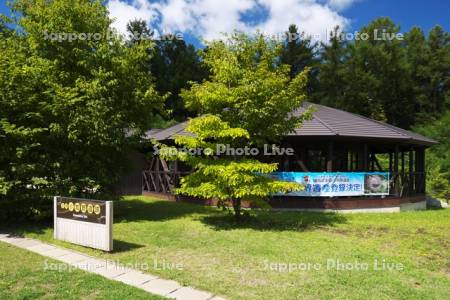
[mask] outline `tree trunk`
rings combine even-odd
[[[233,206],[235,215],[235,217],[238,221],[239,220],[241,216],[241,199],[232,199]]]

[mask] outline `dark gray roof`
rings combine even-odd
[[[396,127],[392,125],[355,114],[322,105],[305,102],[302,106],[292,113],[296,115],[303,113],[308,106],[312,105],[315,109],[312,119],[304,122],[300,128],[289,134],[289,136],[308,137],[349,137],[372,138],[387,140],[395,140],[425,145],[431,145],[438,142],[413,132]],[[160,141],[173,139],[178,135],[192,135],[184,130],[187,122],[186,121],[149,135],[150,137]]]
[[[149,130],[151,131],[146,132],[146,138],[149,139],[155,139],[159,141],[168,140],[174,139],[175,136],[180,135],[190,135],[192,134],[184,130],[186,126],[188,121],[184,121],[184,122],[174,125],[165,129],[159,129],[155,132],[150,132],[154,130],[155,129]]]

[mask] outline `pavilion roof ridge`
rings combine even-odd
[[[339,136],[340,135],[338,131],[334,130],[333,128],[320,118],[316,115],[315,115],[313,111],[313,117],[319,122],[332,132],[337,136]]]
[[[286,137],[290,137],[307,138],[312,137],[319,138],[334,137],[342,139],[375,139],[388,141],[389,140],[397,142],[405,142],[417,145],[429,146],[438,143],[432,139],[426,137],[412,131],[406,130],[387,123],[335,108],[313,103],[308,101],[304,101],[301,106],[294,110],[292,114],[297,115],[302,114],[310,105],[316,108],[310,120],[305,120],[302,125],[297,128],[291,133],[287,134]],[[147,138],[154,138],[157,140],[171,140],[180,135],[193,135],[185,130],[188,120],[159,131],[154,131],[147,134]]]

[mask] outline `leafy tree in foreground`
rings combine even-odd
[[[230,127],[228,123],[222,121],[218,116],[207,115],[190,120],[185,130],[194,136],[179,136],[174,140],[177,145],[190,149],[202,149],[202,155],[189,155],[185,152],[169,147],[163,147],[160,154],[163,158],[170,160],[177,159],[184,162],[192,167],[194,172],[181,179],[181,187],[176,190],[177,194],[185,194],[196,197],[217,199],[231,202],[237,219],[241,216],[241,201],[246,200],[260,206],[264,204],[264,200],[272,194],[301,190],[302,186],[293,182],[277,181],[266,175],[277,170],[276,163],[269,164],[245,157],[226,157],[217,155],[218,145],[228,145],[240,147],[249,144],[250,134],[244,129]]]
[[[189,90],[184,90],[181,94],[188,108],[202,114],[214,114],[233,126],[247,130],[253,143],[259,145],[269,142],[278,142],[286,134],[291,132],[309,117],[308,113],[301,115],[294,116],[290,114],[301,105],[305,98],[305,89],[309,70],[305,69],[291,80],[290,75],[290,66],[279,63],[279,58],[282,48],[282,44],[274,40],[268,39],[261,35],[251,36],[236,32],[225,41],[215,41],[209,44],[207,50],[203,52],[203,61],[209,69],[210,73],[209,79],[201,83],[194,83]]]
[[[194,83],[190,90],[184,90],[181,95],[188,107],[208,116],[190,121],[188,130],[196,135],[195,137],[181,137],[176,140],[177,144],[191,148],[209,148],[215,150],[215,144],[229,144],[236,147],[259,146],[272,141],[279,141],[285,135],[301,125],[302,121],[310,116],[309,111],[302,115],[290,114],[302,104],[307,75],[307,69],[290,80],[289,66],[280,64],[278,59],[282,45],[260,35],[252,36],[236,33],[227,40],[212,42],[204,53],[204,61],[210,71],[210,79],[201,83]],[[232,201],[236,216],[240,216],[240,205],[242,199],[258,202],[276,192],[282,192],[302,188],[296,184],[276,181],[261,175],[277,170],[277,165],[262,163],[255,159],[209,155],[202,157],[185,157],[181,159],[194,167],[195,172],[183,179],[179,193],[195,196]]]
[[[3,214],[8,214],[8,209],[12,209],[10,217],[31,215],[42,212],[41,200],[50,205],[49,197],[56,194],[77,195],[87,194],[91,197],[111,192],[111,187],[128,162],[123,159],[125,150],[136,141],[147,128],[155,108],[161,106],[162,101],[153,87],[151,74],[139,67],[140,61],[149,54],[145,51],[152,45],[140,43],[134,47],[126,47],[122,41],[109,31],[111,21],[101,1],[44,1],[21,1],[14,2],[13,9],[18,17],[11,28],[21,28],[9,36],[0,40],[0,198]],[[67,33],[76,34],[75,38],[68,39]],[[101,35],[87,39],[88,33]]]
[[[11,21],[4,15],[0,14],[0,35],[2,35],[6,36],[10,34],[12,30],[5,24],[9,21]]]

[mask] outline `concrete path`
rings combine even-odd
[[[66,263],[68,267],[78,268],[90,272],[98,274],[109,279],[119,281],[124,283],[144,290],[150,293],[160,295],[169,298],[184,300],[221,300],[225,299],[207,292],[197,290],[191,287],[182,286],[176,281],[162,279],[152,275],[124,267],[111,261],[99,259],[71,250],[32,239],[13,236],[6,234],[0,234],[0,241],[5,242],[20,248],[31,251],[50,258]]]

